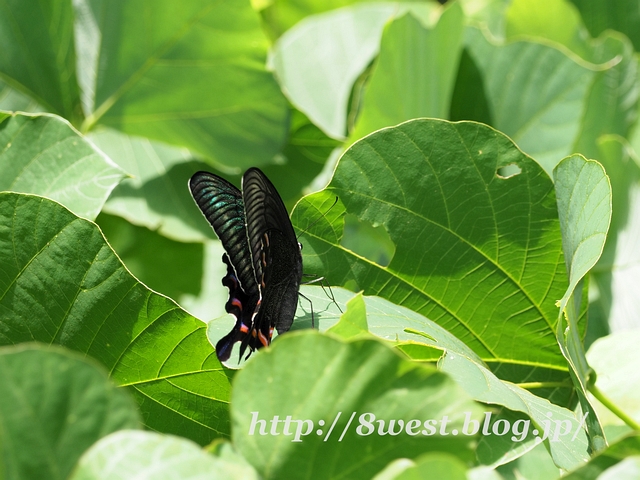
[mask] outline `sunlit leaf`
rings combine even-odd
[[[220,365],[205,335],[206,325],[183,311],[171,300],[150,290],[129,273],[111,249],[94,223],[77,217],[59,204],[45,198],[11,193],[0,193],[0,343],[5,345],[31,341],[59,344],[94,357],[106,367],[115,382],[129,389],[138,402],[145,424],[154,430],[181,435],[204,444],[216,437],[229,435],[228,403],[231,375]]]

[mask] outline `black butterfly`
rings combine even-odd
[[[294,318],[302,275],[302,259],[299,244],[282,199],[275,188],[262,171],[257,168],[251,168],[245,172],[242,181],[242,192],[221,177],[204,171],[197,172],[190,179],[189,188],[196,203],[220,239],[226,252],[222,258],[227,267],[227,273],[222,282],[229,290],[229,299],[225,306],[226,311],[236,316],[236,323],[233,329],[216,344],[216,356],[223,362],[229,359],[234,342],[241,341],[240,359],[248,346],[250,355],[254,350],[270,344],[274,326],[280,335],[289,330]]]

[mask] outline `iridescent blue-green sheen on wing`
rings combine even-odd
[[[193,198],[221,241],[243,290],[248,296],[258,298],[260,293],[252,264],[247,237],[246,222],[242,193],[233,185],[222,178],[208,172],[201,171],[194,174],[190,179],[189,186]]]

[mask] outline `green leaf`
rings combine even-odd
[[[346,135],[347,110],[349,99],[354,82],[378,52],[383,26],[397,10],[399,4],[389,3],[372,3],[358,5],[311,17],[302,21],[284,35],[275,45],[271,63],[283,89],[292,103],[308,116],[310,120],[330,136],[339,139]]]
[[[578,154],[563,159],[554,170],[554,177],[564,254],[570,281],[569,287],[561,301],[561,308],[565,308],[570,296],[574,294],[579,282],[597,262],[603,250],[611,218],[611,185],[601,164],[593,160],[587,160]]]
[[[386,29],[382,39],[379,56],[362,101],[362,108],[354,130],[349,137],[351,142],[383,127],[395,125],[407,120],[422,117],[447,117],[457,71],[462,44],[463,22],[462,10],[456,3],[443,12],[437,24],[431,29],[425,28],[419,20],[409,13],[393,21]]]
[[[607,29],[620,31],[629,37],[633,43],[636,51],[640,51],[640,13],[636,0],[620,0],[616,1],[615,5],[587,0],[571,0],[571,2],[577,6],[587,27],[594,38]]]
[[[501,381],[484,366],[466,357],[448,352],[439,363],[439,368],[450,375],[476,401],[503,406],[514,412],[524,412],[534,423],[519,423],[520,432],[515,431],[515,421],[510,421],[512,435],[519,439],[525,428],[532,434],[531,444],[536,445],[545,440],[555,464],[565,470],[574,468],[588,460],[587,448],[588,444],[587,438],[583,430],[583,424],[572,411],[558,406],[523,389],[509,382]],[[477,454],[482,463],[497,465],[505,463],[505,459],[520,456],[524,451],[509,456],[509,450],[518,448],[523,445],[525,437],[504,446],[493,445],[486,455]],[[490,432],[495,434],[492,426]],[[501,441],[500,437],[494,440]]]
[[[555,479],[560,476],[560,469],[555,465],[546,449],[544,444],[538,444],[535,448],[528,452],[524,455],[509,463],[498,467],[496,471],[500,473],[506,478],[516,478],[524,480],[542,480]]]
[[[110,245],[134,276],[150,288],[168,296],[198,318],[207,319],[225,314],[224,306],[228,297],[228,290],[222,287],[221,279],[226,273],[225,265],[221,260],[224,250],[220,242],[211,240],[203,243],[184,243],[171,240],[145,228],[135,226],[118,217],[102,214],[98,217],[97,222]]]
[[[312,15],[339,9],[346,10],[346,8],[340,8],[351,6],[360,7],[359,3],[382,4],[390,4],[389,0],[254,0],[252,3],[256,9],[262,10],[263,19],[270,32],[274,38],[278,37],[297,23]],[[405,0],[403,3],[411,2],[413,0]],[[422,0],[416,0],[415,3],[420,3]],[[362,8],[367,8],[364,4]]]
[[[455,457],[449,455],[428,453],[418,458],[413,466],[405,470],[394,478],[397,480],[418,480],[426,478],[446,478],[450,480],[467,480],[467,470],[465,464]]]
[[[439,325],[408,309],[392,304],[384,299],[350,294],[343,289],[332,287],[332,295],[339,305],[347,305],[347,311],[342,317],[349,315],[349,306],[353,299],[362,298],[366,306],[367,320],[370,332],[394,343],[405,352],[407,344],[398,342],[413,342],[409,345],[421,345],[439,349],[439,353],[433,360],[439,360],[438,367],[450,375],[466,393],[476,401],[507,408],[513,412],[521,412],[531,419],[533,425],[526,417],[511,414],[505,417],[513,427],[518,419],[517,428],[521,430],[505,436],[493,434],[489,426],[489,434],[482,437],[477,453],[478,459],[485,464],[500,465],[522,455],[545,439],[552,456],[557,465],[565,469],[573,468],[587,460],[587,440],[579,421],[572,411],[553,404],[508,381],[501,380],[463,343]],[[300,291],[313,302],[315,321],[321,331],[331,332],[343,319],[338,322],[339,312],[336,306],[320,287],[305,286]],[[310,313],[300,310],[291,330],[310,327]],[[491,425],[505,415],[494,415],[487,420]],[[565,432],[565,424],[570,426]],[[537,427],[538,433],[532,433]]]
[[[418,312],[445,328],[488,362],[503,362],[565,370],[567,365],[558,348],[555,333],[558,312],[554,302],[565,292],[567,286],[555,196],[551,181],[538,164],[518,150],[507,137],[486,126],[469,122],[454,123],[435,120],[416,120],[374,133],[356,143],[343,155],[327,190],[305,198],[293,212],[292,221],[302,234],[305,271],[325,276],[331,285],[343,285],[353,290],[364,290],[365,295],[377,295]],[[343,218],[346,213],[355,215],[359,220],[384,226],[395,245],[395,254],[388,266],[383,267],[344,248],[341,244]],[[520,168],[522,173],[506,178],[498,175],[499,169],[513,164]],[[327,212],[337,194],[340,203]]]
[[[286,135],[287,105],[271,73],[266,71],[265,64],[268,43],[261,29],[257,15],[248,3],[240,0],[212,3],[207,0],[197,0],[178,6],[171,0],[148,2],[114,2],[98,0],[88,4],[78,17],[78,29],[84,31],[87,37],[100,39],[95,45],[82,45],[88,50],[81,60],[80,71],[88,71],[94,76],[83,81],[85,109],[89,112],[83,129],[87,130],[97,123],[115,128],[129,134],[142,136],[189,148],[220,164],[245,168],[252,165],[268,163],[280,148]]]
[[[10,86],[28,95],[52,112],[61,115],[77,125],[81,120],[80,95],[75,72],[76,59],[74,45],[74,30],[72,4],[67,0],[52,0],[45,2],[34,0],[5,0],[0,3],[0,43],[2,50],[0,57],[0,76]]]
[[[523,0],[514,0],[506,12],[506,36],[510,39],[520,36],[529,36],[547,39],[562,45],[584,58],[588,58],[587,47],[585,40],[588,35],[581,19],[580,14],[576,7],[567,0],[539,0],[535,2]]]
[[[3,460],[0,469],[0,477],[27,480],[38,478],[57,480],[67,479],[76,462],[83,452],[100,438],[114,431],[127,428],[138,428],[140,421],[134,402],[126,392],[115,387],[108,379],[105,371],[94,362],[66,349],[34,344],[25,344],[20,346],[0,348],[0,456]]]
[[[358,294],[346,303],[346,310],[337,323],[325,331],[332,333],[344,339],[348,339],[368,332],[368,328],[365,302],[362,295]]]
[[[600,151],[598,144],[601,135],[614,134],[627,137],[633,124],[638,120],[638,96],[640,92],[640,85],[638,81],[638,61],[634,54],[632,46],[627,38],[615,32],[608,32],[596,41],[591,53],[593,61],[601,63],[609,62],[609,67],[596,72],[589,94],[585,111],[583,117],[581,131],[573,150],[579,152],[589,158],[601,158]]]
[[[578,319],[582,302],[580,284],[590,269],[596,264],[603,250],[611,217],[611,186],[601,163],[575,155],[562,160],[554,170],[554,177],[563,242],[563,248],[569,279],[569,287],[560,301],[560,310],[557,327],[557,338],[562,351],[570,366],[570,370],[583,411],[588,413],[587,423],[590,445],[593,451],[598,451],[606,446],[604,435],[595,410],[588,400],[586,392],[590,375],[590,368],[586,359],[584,347],[578,325]],[[566,315],[567,325],[565,330],[563,319]]]
[[[592,480],[601,479],[612,480],[620,478],[628,478],[623,476],[620,477],[615,474],[615,471],[610,468],[619,465],[626,459],[636,457],[640,454],[640,433],[636,433],[626,437],[611,445],[603,451],[591,458],[588,463],[572,472],[562,477],[563,480]],[[635,464],[638,460],[632,460]],[[610,472],[612,475],[605,475]]]
[[[250,466],[228,461],[204,452],[197,444],[182,438],[143,431],[121,431],[105,437],[84,454],[70,480],[123,480],[135,478],[151,478],[159,480],[167,480],[179,478],[185,480],[212,478],[241,479],[258,477]]]
[[[128,272],[106,242],[95,224],[77,217],[60,205],[44,198],[12,193],[0,193],[0,312],[0,344],[13,344],[30,341],[59,344],[94,357],[106,366],[114,381],[130,390],[138,402],[145,424],[154,430],[181,435],[203,444],[217,437],[229,435],[228,404],[231,374],[220,365],[205,335],[205,324],[187,314],[171,300],[148,289]]]
[[[46,114],[37,115],[11,114],[0,116],[0,190],[37,194],[48,197],[61,203],[78,215],[91,219],[95,218],[112,190],[124,176],[124,172],[99,150],[86,140],[66,121],[58,117]]]
[[[47,110],[39,105],[27,95],[12,88],[0,79],[0,110],[8,111],[33,112],[42,112]]]
[[[193,201],[186,186],[191,175],[197,171],[211,169],[206,163],[193,161],[191,153],[184,148],[180,149],[144,138],[129,136],[110,129],[99,129],[88,134],[88,138],[93,142],[122,168],[133,177],[124,180],[114,189],[102,211],[113,215],[117,215],[136,225],[145,227],[169,238],[186,242],[202,241],[215,237],[208,223],[202,221],[202,216]]]
[[[556,48],[540,43],[519,41],[503,45],[490,42],[478,29],[468,27],[466,31],[465,46],[482,76],[484,90],[493,121],[492,126],[506,134],[524,151],[533,157],[551,174],[554,166],[564,157],[572,152],[573,144],[580,131],[580,121],[589,90],[594,76],[593,66],[587,66],[584,62],[580,64]],[[465,88],[474,88],[473,84]]]
[[[348,343],[310,331],[287,333],[276,340],[270,348],[255,355],[236,376],[232,398],[233,444],[264,478],[333,478],[338,475],[347,475],[352,478],[370,478],[395,458],[414,458],[426,451],[448,452],[464,460],[470,460],[470,443],[473,437],[463,434],[465,418],[478,418],[479,408],[445,375],[432,368],[405,360],[379,341],[359,340]],[[426,419],[440,419],[448,415],[447,436],[438,433],[440,425],[430,435],[384,434],[394,419],[393,431],[409,428],[412,433],[420,433]],[[371,433],[367,421],[375,419],[386,421],[384,430],[378,423],[371,423]],[[287,417],[289,421],[289,431],[285,431]],[[460,435],[452,435],[453,429],[457,429]],[[282,369],[283,364],[295,367]],[[407,422],[418,418],[417,424]]]

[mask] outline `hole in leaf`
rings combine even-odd
[[[395,245],[383,225],[375,226],[365,221],[359,220],[355,215],[347,214],[345,217],[345,223],[343,236],[341,242],[342,246],[384,267],[388,266],[395,253]]]
[[[513,177],[521,173],[522,170],[517,164],[513,163],[506,166],[501,167],[497,170],[496,174],[499,178],[506,179]]]

